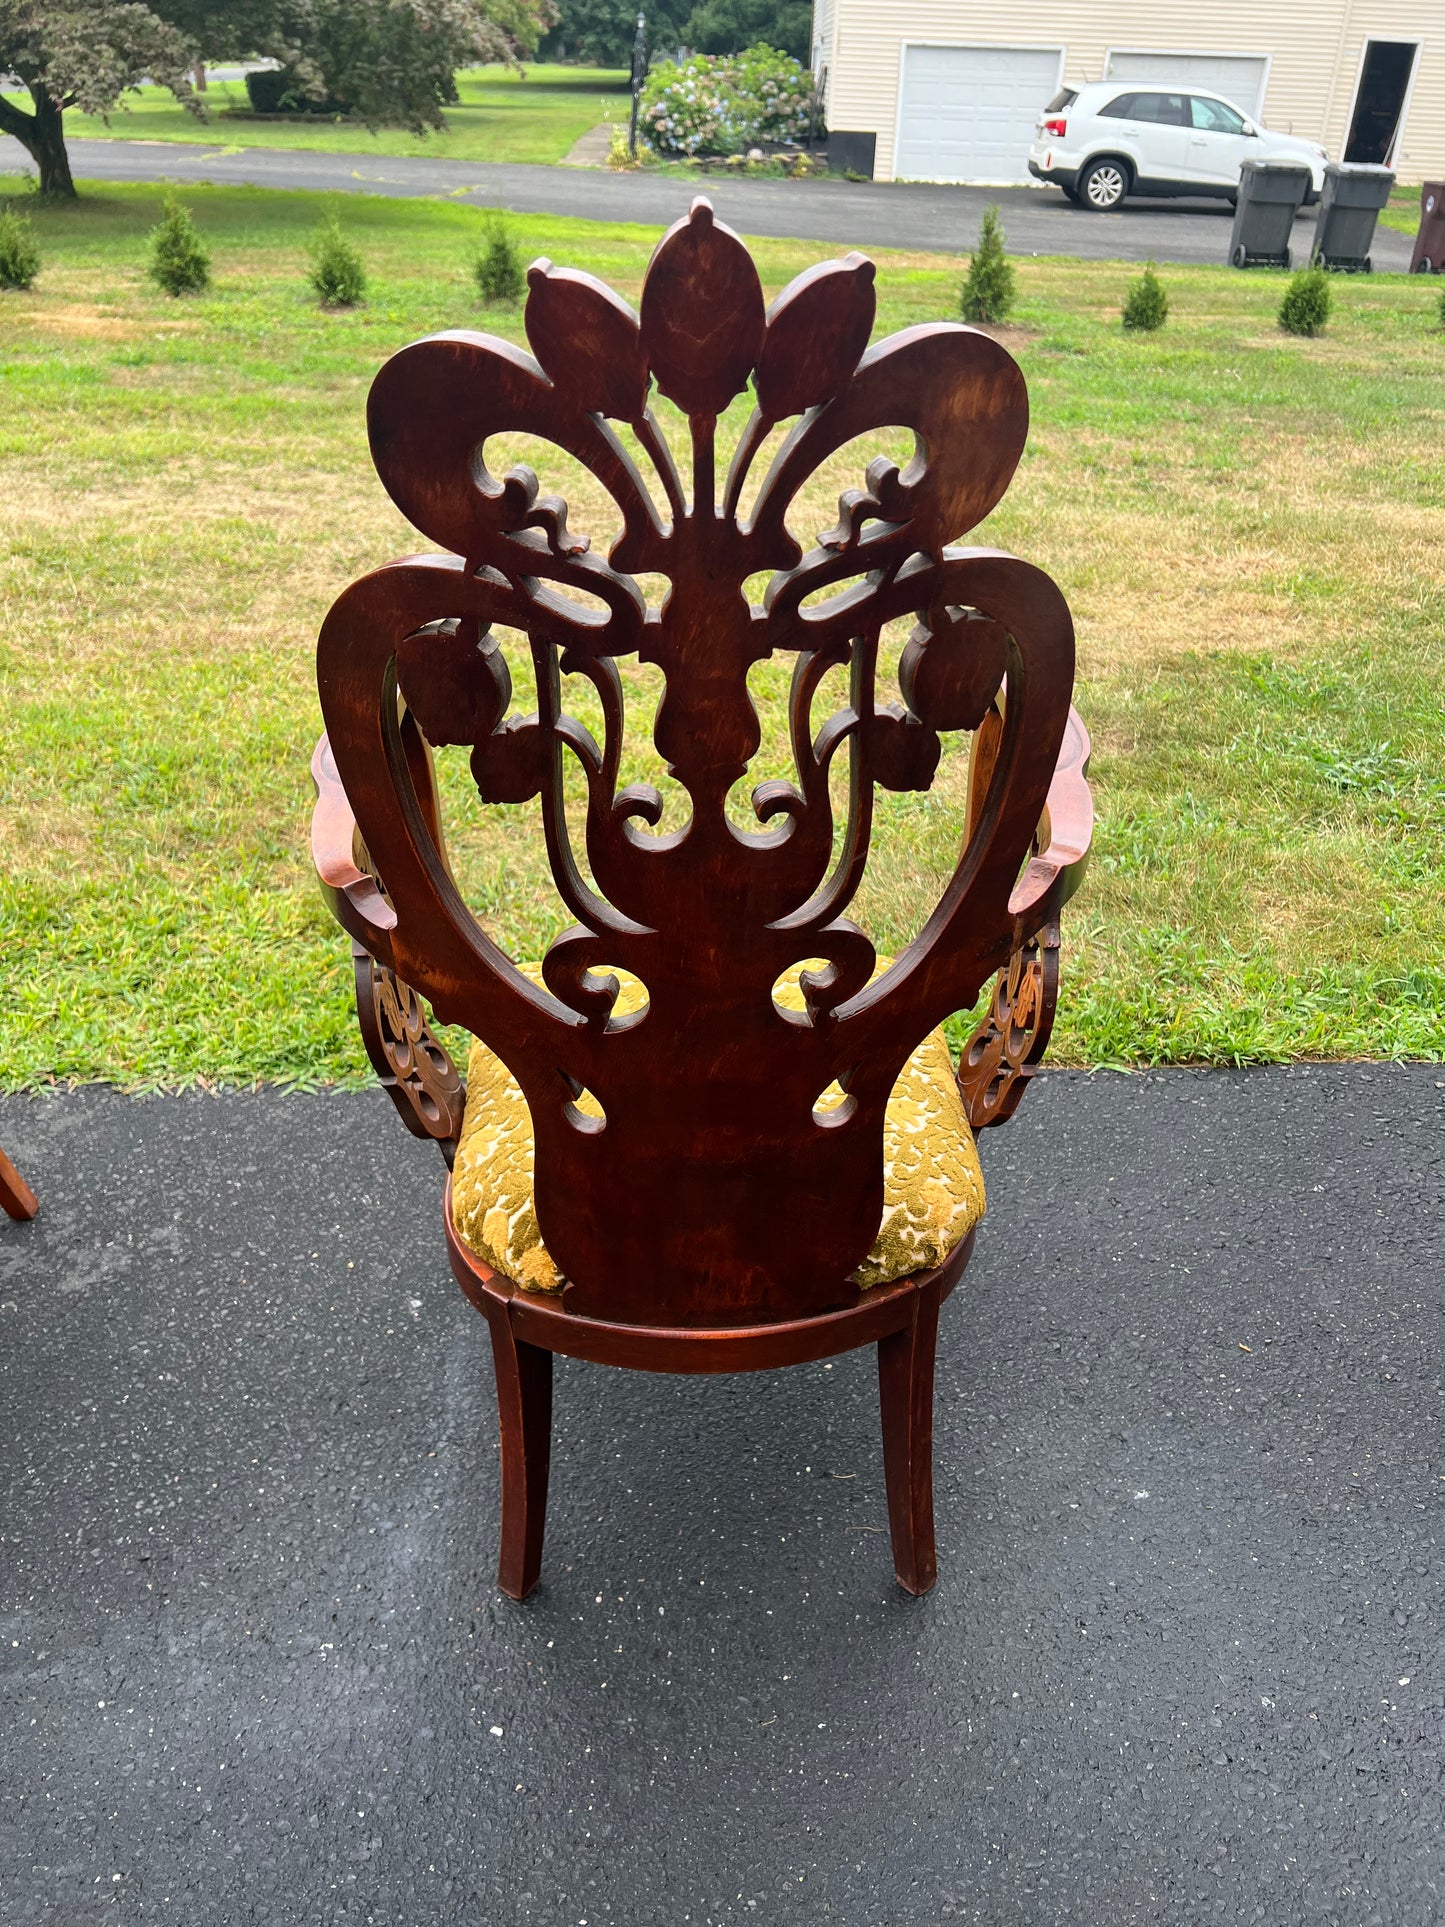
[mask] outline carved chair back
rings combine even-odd
[[[876,1237],[882,1212],[884,1107],[909,1053],[1033,936],[1061,884],[1036,839],[1069,714],[1075,650],[1066,602],[1045,574],[996,550],[951,547],[999,502],[1023,450],[1029,415],[1021,371],[988,335],[950,323],[912,327],[872,347],[874,265],[855,254],[805,272],[767,309],[752,257],[702,200],[658,244],[636,313],[598,280],[542,262],[531,268],[525,320],[532,353],[479,333],[448,333],[405,348],[381,370],[369,399],[369,431],[376,468],[397,506],[445,553],[412,557],[366,576],[339,598],[320,637],[319,682],[331,753],[358,826],[369,884],[338,911],[383,968],[489,1044],[517,1078],[533,1117],[538,1224],[578,1312],[622,1322],[704,1327],[806,1317],[857,1295],[844,1282]],[[430,748],[464,745],[483,801],[539,807],[555,887],[572,921],[545,951],[540,988],[495,943],[464,903],[444,853]],[[973,800],[954,875],[915,939],[877,976],[874,944],[848,915],[869,855],[875,789],[927,790],[940,762],[940,731],[981,730]],[[618,505],[622,532],[605,558],[568,532],[566,507],[521,466],[494,477],[484,460],[490,437],[541,436],[588,468]],[[816,468],[855,438],[893,426],[914,431],[917,452],[903,469],[880,459],[842,500],[837,528],[805,549],[789,518]],[[654,746],[688,798],[686,822],[666,829],[656,788],[620,785],[627,655],[662,671]],[[794,658],[788,722],[795,777],[752,788],[752,825],[739,828],[727,808],[761,741],[748,671],[781,651]],[[535,714],[511,714],[511,676],[492,624],[526,636],[538,690]],[[879,632],[913,617],[898,671],[903,706],[877,700]],[[648,397],[653,387],[687,417],[691,475],[680,474]],[[720,479],[717,422],[751,382],[756,407]],[[601,742],[562,707],[563,676],[590,680],[604,721]],[[586,777],[583,867],[563,807],[568,758]],[[747,516],[739,509],[753,457],[793,417]],[[847,703],[819,722],[813,700],[835,666],[848,676]],[[645,986],[645,1009],[615,1016],[619,967]],[[803,1012],[779,1003],[778,979],[805,961]],[[831,778],[847,762],[846,820],[836,824]],[[623,423],[656,476],[652,487],[612,423]],[[639,577],[667,578],[662,605],[649,607]],[[818,1108],[836,1082],[844,1101]]]

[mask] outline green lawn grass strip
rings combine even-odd
[[[216,275],[210,294],[175,302],[145,285],[145,236],[158,214],[157,189],[110,188],[35,216],[46,263],[33,292],[0,299],[0,950],[5,972],[0,1087],[105,1079],[130,1087],[365,1079],[351,1014],[348,947],[321,907],[307,853],[316,630],[329,602],[356,574],[418,543],[374,480],[363,436],[366,387],[386,354],[431,329],[470,325],[521,338],[517,310],[479,311],[470,274],[479,216],[455,203],[356,199],[343,217],[371,276],[364,307],[322,314],[304,280],[321,197],[214,188],[187,190]],[[979,534],[1049,568],[1069,596],[1079,630],[1079,703],[1096,738],[1097,857],[1068,919],[1056,1056],[1073,1063],[1218,1062],[1445,1054],[1445,713],[1445,361],[1428,285],[1402,277],[1341,278],[1329,333],[1315,342],[1285,339],[1273,324],[1279,277],[1170,268],[1171,325],[1157,337],[1125,338],[1117,319],[1129,265],[1021,259],[1018,325],[1004,334],[1029,376],[1031,444],[1007,499]],[[440,758],[463,886],[498,938],[519,956],[536,956],[562,923],[530,812],[481,807],[458,752]],[[908,941],[955,861],[964,767],[954,744],[933,797],[881,797],[874,860],[857,913],[885,948]],[[656,230],[517,216],[518,244],[636,291]],[[949,314],[958,276],[954,259],[880,252],[880,332]],[[520,444],[502,450],[576,498],[575,526],[607,539],[598,493],[567,462]],[[642,717],[656,693],[649,673],[624,664],[634,723],[628,776],[657,776]],[[756,776],[787,769],[777,702],[789,665],[773,662],[754,677],[771,710]],[[804,533],[826,527],[862,466],[849,456],[824,477],[807,502]],[[754,244],[770,293],[828,248],[766,239]]]
[[[605,121],[624,121],[629,110],[628,75],[610,70],[538,65],[515,70],[492,66],[458,73],[459,103],[445,109],[446,129],[419,135],[397,128],[370,129],[354,117],[263,117],[251,115],[246,88],[242,82],[212,82],[206,91],[204,120],[184,108],[166,88],[148,85],[129,92],[108,119],[71,112],[66,117],[67,138],[81,142],[88,138],[205,143],[236,149],[257,147],[478,161],[558,163],[582,135]],[[72,154],[75,173],[84,174],[83,145]]]

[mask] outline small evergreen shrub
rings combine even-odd
[[[985,210],[976,247],[960,291],[960,313],[966,322],[996,323],[1003,321],[1011,311],[1015,301],[1015,274],[1004,250],[1004,234],[999,222],[999,211],[996,205]]]
[[[40,252],[30,220],[8,210],[0,215],[0,288],[15,290],[28,289],[34,282],[41,264]]]
[[[190,212],[168,191],[163,202],[162,219],[151,235],[150,278],[172,296],[204,290],[210,283],[209,256],[201,242]]]
[[[1140,278],[1131,285],[1124,305],[1122,318],[1125,330],[1144,331],[1155,331],[1163,327],[1167,318],[1169,307],[1168,295],[1150,262]]]
[[[366,284],[365,270],[359,252],[345,239],[336,216],[333,212],[323,220],[310,245],[311,264],[308,279],[323,306],[338,308],[355,306],[363,297]]]
[[[1299,271],[1292,278],[1280,306],[1278,320],[1281,328],[1297,336],[1318,336],[1324,329],[1331,310],[1332,300],[1328,276],[1322,268],[1310,267]]]
[[[514,304],[522,295],[526,286],[523,267],[506,222],[497,214],[486,219],[484,245],[475,265],[475,274],[481,299],[487,305],[503,303]]]

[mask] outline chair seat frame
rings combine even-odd
[[[454,1227],[449,1179],[444,1201],[447,1248],[454,1276],[466,1297],[487,1320],[491,1339],[501,1431],[502,1519],[498,1582],[500,1591],[521,1600],[540,1578],[550,1459],[552,1356],[557,1353],[604,1364],[657,1373],[720,1375],[774,1369],[831,1358],[872,1343],[877,1345],[886,1488],[896,1574],[904,1590],[921,1595],[936,1581],[932,1472],[933,1377],[939,1312],[969,1263],[976,1233],[971,1231],[939,1269],[871,1287],[849,1306],[803,1319],[714,1329],[623,1324],[567,1312],[564,1294],[529,1292],[485,1264],[462,1242]]]

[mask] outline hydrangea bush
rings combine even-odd
[[[643,89],[639,122],[640,136],[654,152],[667,157],[729,155],[763,143],[804,142],[815,128],[816,104],[812,73],[794,58],[761,44],[733,55],[693,57],[682,63],[662,62],[652,69]]]

